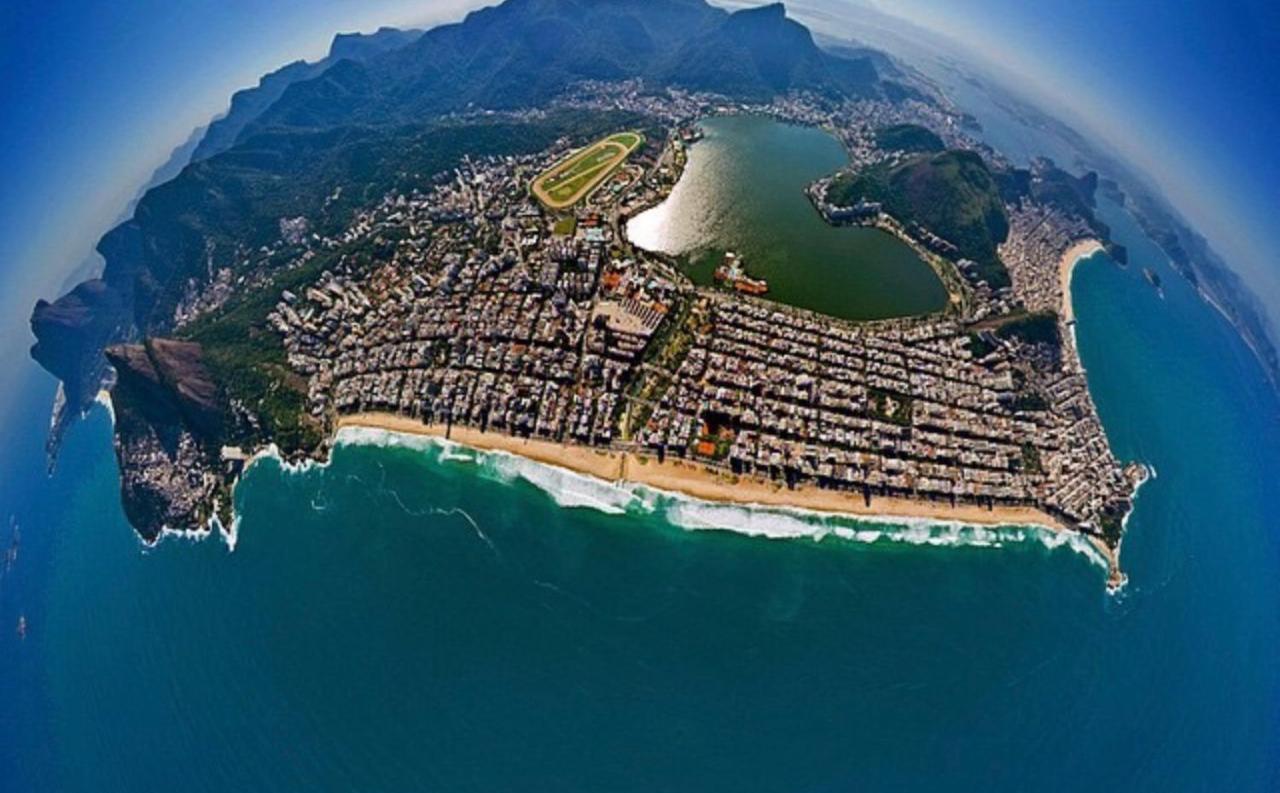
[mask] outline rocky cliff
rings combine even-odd
[[[199,344],[163,339],[151,339],[141,344],[116,345],[105,349],[106,358],[118,373],[111,395],[116,413],[116,450],[121,470],[123,503],[130,522],[147,541],[154,541],[165,528],[185,529],[205,523],[211,515],[209,511],[223,482],[218,470],[219,458],[217,445],[226,408],[222,394],[203,362]]]

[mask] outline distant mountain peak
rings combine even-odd
[[[233,94],[228,112],[210,124],[191,157],[192,161],[207,159],[231,147],[243,130],[272,106],[292,84],[322,76],[330,67],[343,60],[363,62],[389,51],[406,47],[422,35],[420,30],[403,30],[381,26],[376,32],[369,34],[355,32],[335,34],[326,58],[313,63],[300,59],[289,63],[263,76],[255,87],[244,89]]]
[[[421,36],[423,31],[415,29],[401,29],[384,26],[378,28],[374,33],[366,34],[357,32],[336,34],[331,44],[328,56],[330,60],[348,59],[363,60],[386,51],[408,45]]]
[[[133,220],[111,231],[99,246],[106,261],[103,283],[91,284],[35,311],[36,358],[62,378],[75,411],[89,405],[106,366],[101,352],[105,342],[165,330],[189,273],[206,274],[205,246],[192,244],[209,216],[228,226],[247,209],[236,202],[240,195],[206,188],[220,179],[242,183],[270,173],[279,163],[297,160],[293,145],[312,152],[341,146],[347,132],[375,138],[389,129],[426,122],[465,108],[508,109],[544,106],[581,81],[640,79],[650,88],[678,87],[750,102],[763,102],[790,91],[811,91],[837,97],[886,95],[889,90],[869,56],[842,57],[818,48],[808,28],[789,17],[781,3],[730,12],[701,0],[506,0],[424,33],[383,28],[372,34],[342,33],[334,37],[328,57],[313,64],[297,60],[233,96],[228,112],[209,126],[185,169],[173,180],[146,193]],[[205,208],[206,216],[176,204],[178,194]]]
[[[733,16],[741,18],[762,17],[769,17],[782,18],[786,16],[786,10],[785,5],[781,2],[776,2],[752,8],[745,8],[734,12]]]

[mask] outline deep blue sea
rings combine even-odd
[[[1280,405],[1236,333],[1176,276],[1123,212],[1107,206],[1103,214],[1132,254],[1127,270],[1098,255],[1076,268],[1078,339],[1102,419],[1119,457],[1151,463],[1159,475],[1142,488],[1122,554],[1131,584],[1117,597],[1104,593],[1104,571],[1085,555],[1030,539],[986,547],[841,539],[778,539],[691,528],[713,522],[771,532],[800,518],[702,512],[694,505],[606,493],[509,460],[428,448],[343,446],[329,466],[289,472],[269,459],[252,470],[237,493],[242,520],[237,547],[171,538],[149,551],[140,546],[121,514],[108,411],[99,407],[71,432],[55,475],[44,475],[42,445],[54,383],[32,366],[4,386],[11,405],[0,454],[0,548],[20,526],[19,557],[0,583],[0,789],[7,791],[722,791],[977,790],[1273,791],[1280,787]],[[1142,279],[1144,265],[1164,277],[1164,298]],[[14,631],[20,614],[29,624],[25,641]]]

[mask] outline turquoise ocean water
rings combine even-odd
[[[16,383],[0,461],[0,545],[7,545],[11,516],[22,530],[19,557],[0,583],[0,788],[7,791],[810,790],[1049,790],[1270,791],[1280,786],[1280,530],[1275,497],[1280,476],[1280,405],[1237,335],[1175,276],[1122,212],[1107,206],[1103,214],[1132,252],[1128,270],[1097,256],[1082,263],[1074,276],[1079,342],[1102,418],[1119,457],[1150,462],[1159,474],[1142,489],[1123,550],[1130,586],[1118,596],[1105,595],[1103,570],[1081,553],[1028,539],[993,547],[955,546],[936,531],[931,545],[825,537],[784,540],[691,528],[711,523],[767,532],[794,531],[800,518],[726,511],[596,490],[499,458],[408,448],[346,445],[327,467],[290,472],[267,460],[242,482],[238,547],[173,539],[144,551],[121,516],[107,411],[98,409],[72,431],[56,475],[45,477],[41,449],[53,383],[35,371]],[[1164,276],[1163,300],[1140,276],[1145,265]],[[20,614],[29,622],[25,641],[13,630]]]

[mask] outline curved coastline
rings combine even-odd
[[[1071,291],[1071,282],[1075,267],[1083,260],[1105,250],[1105,246],[1098,240],[1093,238],[1086,238],[1073,244],[1064,251],[1059,262],[1059,276],[1061,288],[1061,301],[1060,314],[1064,323],[1070,324],[1075,322]]]
[[[684,528],[701,529],[723,528],[741,533],[774,537],[812,536],[816,539],[828,533],[871,542],[882,536],[923,544],[997,545],[1016,539],[1039,539],[1052,548],[1065,543],[1107,571],[1107,591],[1114,594],[1128,582],[1120,566],[1120,547],[1111,548],[1098,537],[1073,529],[1042,510],[1032,507],[996,506],[990,509],[972,504],[956,504],[877,495],[869,505],[859,494],[804,486],[794,489],[761,479],[736,477],[687,460],[657,461],[653,456],[560,443],[542,439],[524,439],[468,427],[423,424],[418,420],[390,413],[366,412],[340,417],[327,448],[350,443],[378,443],[369,438],[352,437],[353,432],[368,430],[515,457],[543,466],[590,478],[603,486],[625,486],[634,498],[637,488],[711,507],[733,507],[812,518],[843,518],[875,524],[908,524],[906,531],[829,529],[815,523],[804,531],[776,532],[718,525],[715,516]],[[1097,239],[1085,239],[1069,247],[1059,260],[1064,321],[1074,334],[1070,284],[1075,265],[1105,248]],[[185,531],[166,528],[156,540],[175,537],[200,540],[218,534],[231,551],[235,549],[241,517],[235,510],[233,497],[228,522],[214,517],[206,525]],[[328,455],[288,460],[273,443],[256,451],[246,463],[242,475],[264,458],[273,458],[287,471],[303,471],[328,464]],[[949,536],[904,536],[920,525],[955,529]],[[594,506],[613,513],[623,509],[587,498],[566,505]],[[108,396],[102,402],[110,410]]]
[[[349,431],[370,430],[455,444],[484,452],[506,454],[590,478],[606,485],[629,485],[706,504],[801,513],[819,517],[840,517],[877,523],[911,522],[968,527],[975,529],[1025,528],[1070,542],[1078,550],[1106,569],[1108,590],[1113,591],[1124,584],[1118,553],[1098,538],[1070,528],[1052,516],[1034,507],[997,506],[990,510],[973,504],[952,505],[937,502],[878,496],[868,505],[859,494],[808,487],[791,490],[777,483],[723,474],[689,461],[664,461],[632,452],[608,451],[538,439],[524,439],[465,427],[424,424],[414,419],[387,413],[359,413],[343,417],[338,423],[335,443],[340,444]]]
[[[330,446],[366,442],[350,436],[352,431],[369,430],[511,456],[594,480],[603,485],[630,486],[705,504],[787,512],[814,517],[845,518],[873,523],[921,523],[937,526],[967,527],[979,531],[978,541],[966,544],[993,545],[1010,538],[1005,534],[987,535],[998,528],[1031,529],[1031,536],[1060,539],[1107,570],[1107,590],[1112,594],[1125,586],[1127,577],[1120,568],[1120,547],[1111,548],[1098,537],[1071,528],[1049,514],[1034,507],[996,506],[990,509],[972,504],[950,504],[877,495],[869,505],[859,494],[804,486],[794,489],[761,479],[731,476],[691,461],[669,459],[661,463],[651,456],[537,439],[524,439],[468,427],[431,424],[391,413],[365,412],[339,418]],[[1085,239],[1074,244],[1060,257],[1059,272],[1062,285],[1062,317],[1074,333],[1070,286],[1076,264],[1106,249],[1097,239]],[[245,473],[263,458],[274,458],[289,471],[303,471],[327,464],[327,459],[286,460],[273,444],[257,451],[245,465]],[[215,527],[233,550],[240,518],[234,514],[229,530],[218,521],[193,532],[165,531],[162,536],[211,536]],[[580,500],[576,505],[594,505],[616,513],[623,510]],[[748,531],[767,536],[797,536]],[[824,533],[815,529],[810,535],[817,537]],[[717,528],[713,523],[694,528]]]
[[[1071,286],[1075,268],[1083,261],[1107,250],[1106,246],[1097,238],[1087,237],[1077,241],[1068,247],[1059,258],[1058,267],[1060,290],[1059,316],[1061,325],[1070,339],[1069,356],[1083,374],[1086,370],[1079,355],[1076,335],[1076,323]],[[1122,539],[1113,549],[1091,535],[1089,540],[1105,553],[1108,563],[1108,591],[1115,594],[1128,583],[1128,578],[1120,566]],[[1150,477],[1150,469],[1143,464],[1143,475],[1133,488],[1133,496]],[[1124,517],[1123,525],[1127,526],[1131,512]]]
[[[329,441],[313,457],[285,457],[273,443],[259,449],[246,461],[242,474],[264,457],[274,458],[289,471],[327,465],[328,453],[334,446],[363,441],[351,439],[348,430],[363,429],[431,439],[487,452],[511,455],[541,465],[592,478],[601,484],[643,489],[707,504],[771,512],[787,512],[819,518],[845,518],[857,521],[974,529],[979,537],[954,537],[955,544],[998,544],[1017,532],[1043,537],[1049,545],[1067,543],[1107,570],[1107,591],[1118,591],[1128,580],[1120,568],[1120,546],[1111,547],[1099,537],[1070,526],[1045,511],[1031,506],[983,506],[879,495],[867,500],[859,493],[804,486],[792,489],[762,478],[738,477],[692,461],[671,458],[659,463],[653,456],[631,451],[608,450],[539,439],[526,439],[459,426],[425,425],[418,420],[394,414],[370,412],[339,417]],[[1086,238],[1071,245],[1059,258],[1058,273],[1061,286],[1061,317],[1074,342],[1074,323],[1070,287],[1074,268],[1080,261],[1106,249],[1098,239]],[[165,528],[157,539],[176,536],[196,540],[216,533],[234,551],[240,520],[232,498],[226,520],[218,518],[218,509],[207,524],[188,531]],[[670,196],[646,210],[651,213],[668,204]],[[620,227],[624,239],[629,239],[630,221]],[[714,523],[696,528],[718,528]],[[1012,529],[1016,532],[999,532],[995,529]],[[808,534],[821,535],[820,528]]]

